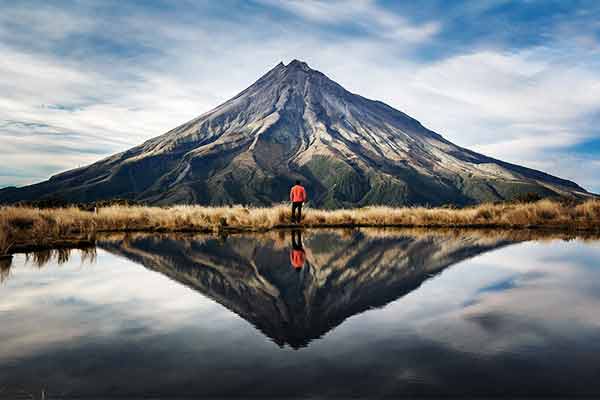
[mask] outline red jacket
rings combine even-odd
[[[305,258],[305,252],[302,250],[292,250],[290,254],[290,259],[292,266],[296,269],[302,268],[304,266]]]
[[[307,197],[305,189],[300,185],[296,185],[294,186],[293,186],[290,192],[290,201],[293,202],[305,202]]]

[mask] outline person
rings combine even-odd
[[[307,197],[306,191],[298,179],[295,184],[291,189],[290,194],[290,200],[292,203],[292,223],[300,223],[302,218],[302,204],[306,201]]]
[[[301,234],[301,230],[293,230],[292,233],[292,249],[290,255],[290,260],[293,268],[298,271],[304,266],[305,260],[305,252],[303,248]]]

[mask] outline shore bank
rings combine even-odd
[[[116,206],[101,208],[96,212],[83,211],[77,208],[42,209],[22,207],[0,207],[0,255],[64,244],[92,242],[99,232],[181,232],[218,233],[255,232],[296,227],[311,228],[395,227],[402,228],[518,229],[584,232],[600,232],[600,201],[592,200],[579,204],[567,204],[546,200],[533,203],[484,204],[460,209],[444,208],[407,207],[403,208],[379,207],[333,210],[305,209],[301,225],[290,224],[290,207],[283,205],[267,208],[182,206],[164,207]]]

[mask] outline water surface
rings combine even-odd
[[[56,251],[16,256],[10,267],[4,266],[0,278],[0,397],[44,393],[48,398],[76,396],[200,397],[204,396],[243,397],[359,397],[433,395],[579,396],[600,394],[600,244],[594,241],[570,240],[525,241],[519,237],[468,232],[448,234],[366,230],[304,232],[300,238],[287,231],[262,235],[237,235],[224,238],[193,235],[118,235],[101,239],[97,248],[81,252]]]

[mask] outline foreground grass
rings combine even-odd
[[[178,206],[167,208],[132,206],[117,206],[101,208],[97,213],[84,211],[77,208],[41,209],[21,207],[0,207],[0,255],[14,252],[25,246],[48,246],[57,242],[73,240],[93,240],[97,232],[142,231],[173,232],[191,231],[202,232],[229,231],[257,231],[289,226],[290,208],[282,205],[269,208]],[[461,209],[410,207],[405,208],[373,207],[326,211],[328,210],[306,209],[302,225],[308,227],[342,227],[365,226],[375,227],[394,226],[402,227],[491,228],[539,228],[577,230],[600,230],[600,201],[592,200],[576,205],[569,205],[548,200],[542,200],[535,203],[503,204],[487,204]]]

